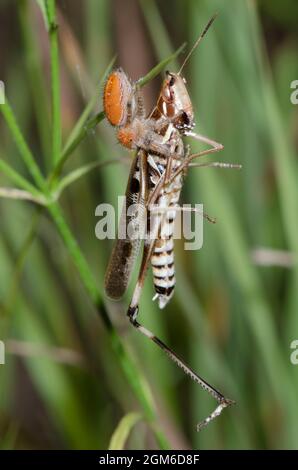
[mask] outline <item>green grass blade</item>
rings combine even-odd
[[[50,24],[47,9],[46,4],[46,0],[36,0],[36,1],[40,8],[42,13],[43,17],[47,30],[49,30],[50,26]]]
[[[0,109],[11,132],[19,151],[22,158],[24,162],[32,176],[35,182],[40,189],[45,189],[45,182],[41,172],[28,146],[18,125],[15,116],[11,107],[7,100],[5,104],[0,105]]]
[[[39,197],[41,194],[35,187],[17,172],[8,164],[2,159],[0,159],[0,172],[1,172],[7,176],[11,181],[19,187],[29,192],[33,195],[37,197]]]
[[[252,38],[261,78],[262,90],[266,114],[267,129],[270,137],[276,173],[280,201],[282,209],[281,213],[290,251],[295,254],[298,254],[298,192],[297,179],[298,175],[297,162],[297,153],[288,137],[287,130],[284,124],[280,110],[278,106],[276,94],[274,89],[272,76],[267,59],[264,45],[261,39],[260,27],[255,8],[250,8],[251,14],[249,17],[252,31]],[[292,294],[290,301],[290,310],[288,332],[289,334],[297,328],[298,282],[298,266],[296,262],[293,267]]]
[[[50,168],[49,162],[50,154],[50,135],[49,131],[50,125],[49,117],[48,100],[45,83],[41,68],[41,52],[37,45],[39,36],[32,29],[32,25],[30,25],[29,16],[31,12],[29,8],[30,4],[25,0],[21,0],[18,3],[18,15],[24,53],[24,58],[29,84],[36,121],[43,155],[47,169]],[[39,106],[42,102],[45,106]],[[45,4],[40,2],[40,6]],[[45,8],[43,13],[46,15]]]
[[[143,417],[138,413],[132,412],[123,417],[120,421],[111,438],[108,448],[108,450],[123,450],[130,433],[134,427],[140,420]]]
[[[49,27],[50,50],[51,72],[52,98],[52,151],[53,167],[59,159],[61,146],[61,129],[60,88],[59,63],[58,33],[58,27],[56,21],[56,4],[55,0],[46,0],[46,8],[48,17]]]
[[[164,57],[171,55],[173,50],[172,45],[166,30],[158,8],[155,1],[140,0],[140,4],[150,35],[156,54],[157,58]],[[175,61],[174,67],[178,69],[178,65]]]
[[[138,80],[137,82],[140,87],[142,87],[152,80],[162,72],[168,64],[176,60],[177,57],[182,53],[186,46],[186,43],[183,43],[176,51],[160,62],[147,74],[143,77]]]
[[[62,154],[62,156],[57,165],[55,169],[51,178],[53,180],[55,176],[60,174],[65,163],[68,158],[74,151],[78,146],[86,137],[105,117],[104,112],[102,111],[97,113],[94,117],[90,118],[83,127],[81,127],[72,141]]]
[[[96,168],[101,168],[107,165],[118,163],[121,163],[121,159],[114,158],[103,162],[96,161],[82,166],[72,171],[62,178],[60,180],[55,190],[55,195],[56,193],[59,197],[66,187],[70,185]]]

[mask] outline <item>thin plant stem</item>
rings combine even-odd
[[[40,197],[33,196],[30,192],[16,188],[6,187],[0,187],[0,197],[3,198],[9,199],[22,200],[34,202],[37,204],[41,204],[42,205],[46,204],[46,199],[45,199],[42,194]]]

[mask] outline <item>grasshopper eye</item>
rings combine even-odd
[[[169,86],[172,87],[173,87],[175,83],[175,79],[174,76],[171,76],[169,83]]]
[[[189,126],[190,122],[190,120],[188,114],[185,112],[182,113],[182,118],[185,125],[188,126]]]
[[[170,87],[174,86],[175,82],[175,78],[173,74],[171,72],[167,71],[165,72],[168,79],[168,84]]]

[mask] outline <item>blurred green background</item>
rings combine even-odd
[[[291,342],[298,338],[298,191],[297,184],[298,106],[291,103],[291,82],[298,79],[297,43],[298,5],[296,0],[228,0],[85,0],[57,0],[55,17],[54,1],[0,0],[1,76],[9,104],[0,106],[0,205],[1,213],[0,256],[0,338],[6,345],[6,364],[0,366],[0,448],[4,448],[145,449],[171,448],[254,449],[298,448],[298,365],[291,364]],[[186,41],[190,47],[214,11],[220,15],[186,67],[185,73],[193,100],[198,131],[224,144],[225,149],[213,159],[243,164],[242,170],[192,169],[186,180],[181,201],[188,203],[203,203],[206,211],[217,219],[217,225],[204,223],[204,246],[199,252],[185,251],[180,240],[176,248],[177,290],[171,303],[163,312],[151,301],[153,290],[149,271],[140,309],[142,322],[172,346],[197,372],[237,403],[198,435],[194,425],[210,413],[216,403],[167,359],[156,347],[131,328],[124,314],[130,294],[120,303],[107,302],[103,293],[103,276],[113,242],[95,238],[95,208],[101,201],[116,204],[118,195],[124,194],[128,171],[127,164],[98,166],[101,162],[130,156],[116,141],[114,133],[101,118],[102,78],[113,56],[133,80],[141,77]],[[161,74],[143,88],[148,112],[155,102],[162,78]],[[67,175],[69,184],[58,199],[61,179]],[[63,161],[59,169],[49,185],[47,178]],[[166,67],[176,71],[181,57]],[[30,194],[35,202],[21,200]],[[190,141],[193,151],[202,148]]]

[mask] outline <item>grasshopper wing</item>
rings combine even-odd
[[[140,149],[137,153],[132,165],[125,195],[125,202],[123,207],[117,236],[108,265],[105,277],[105,290],[108,297],[116,300],[121,298],[125,292],[129,283],[132,271],[139,252],[146,224],[146,203],[148,190],[147,187],[147,165],[146,152]]]

